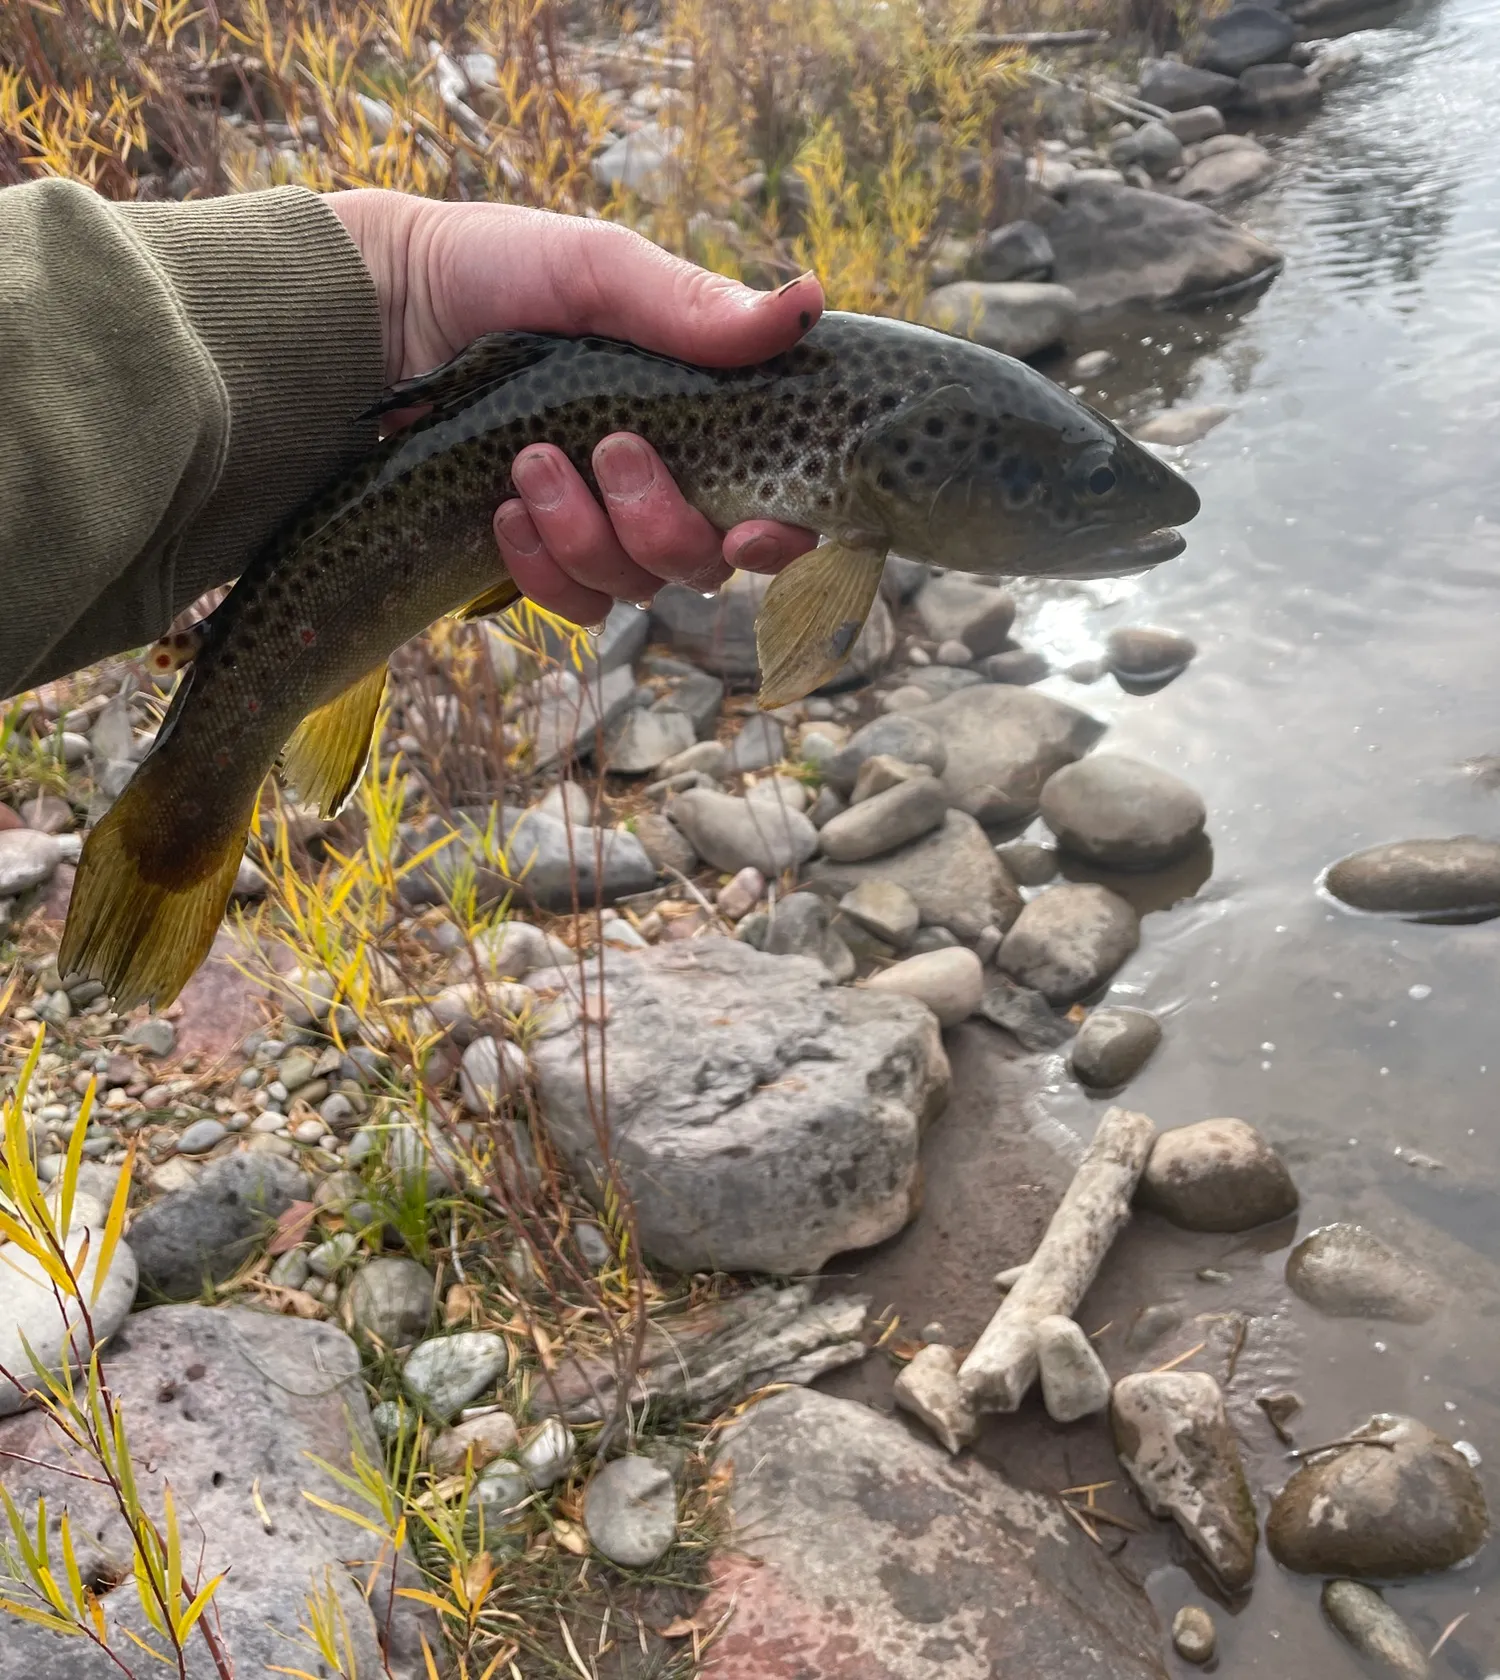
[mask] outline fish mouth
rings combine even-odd
[[[1080,529],[1054,548],[1029,557],[1026,569],[1035,575],[1082,580],[1126,576],[1144,572],[1183,554],[1187,541],[1177,528],[1164,527],[1132,536],[1123,536],[1116,530],[1100,527]]]

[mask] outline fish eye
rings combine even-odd
[[[1116,488],[1117,476],[1113,469],[1107,466],[1098,466],[1090,473],[1087,480],[1087,487],[1091,495],[1101,498],[1109,495]]]

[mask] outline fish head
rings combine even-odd
[[[976,355],[947,371],[956,376],[903,403],[867,428],[855,452],[851,501],[900,554],[955,570],[1002,575],[1099,577],[1139,571],[1181,553],[1186,543],[1173,527],[1192,519],[1200,509],[1199,495],[1181,475],[1098,413],[1023,363],[967,345]]]

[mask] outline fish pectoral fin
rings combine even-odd
[[[446,362],[424,374],[388,386],[377,401],[355,418],[362,421],[399,409],[432,403],[438,408],[468,400],[499,385],[543,359],[563,341],[558,335],[523,332],[502,332],[480,336]]]
[[[801,699],[834,676],[843,665],[865,625],[878,589],[885,561],[884,551],[830,541],[792,563],[771,582],[756,621],[756,640],[762,679],[759,706],[766,710]]]
[[[387,680],[387,668],[383,663],[303,720],[284,749],[281,760],[281,772],[303,798],[316,804],[325,820],[337,816],[347,804],[364,773],[371,751],[374,731]]]
[[[466,605],[454,616],[462,622],[471,622],[501,612],[514,604],[521,597],[521,591],[514,581],[508,577]]]
[[[152,781],[149,758],[89,836],[81,855],[57,960],[64,975],[101,982],[121,1012],[143,1002],[162,1009],[174,1000],[208,954],[224,914],[243,855],[254,805],[217,826],[207,840],[173,830],[161,833],[161,794]]]

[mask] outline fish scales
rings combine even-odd
[[[681,363],[614,340],[519,334],[482,339],[434,373],[392,388],[379,410],[432,402],[431,414],[385,442],[302,510],[249,564],[233,590],[192,639],[194,654],[154,748],[85,848],[61,955],[66,971],[103,980],[120,1004],[173,997],[212,942],[262,783],[287,745],[287,770],[327,811],[340,805],[362,773],[389,654],[432,624],[507,582],[491,530],[494,508],[512,494],[510,464],[529,443],[557,444],[592,487],[592,450],[610,432],[631,431],[650,440],[688,501],[721,529],[757,517],[810,527],[829,540],[774,581],[761,615],[763,705],[810,691],[845,659],[869,610],[887,550],[981,572],[1138,569],[1162,523],[1193,517],[1198,499],[1173,471],[1033,369],[968,342],[905,323],[830,313],[791,351],[749,369],[715,369]]]

